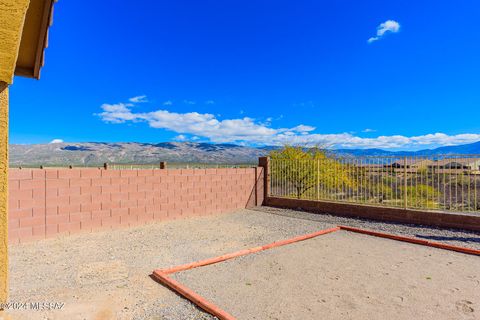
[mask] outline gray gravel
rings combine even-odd
[[[466,230],[448,229],[442,229],[426,226],[407,224],[402,224],[374,221],[365,219],[340,217],[326,214],[316,214],[303,211],[269,207],[261,207],[256,210],[267,213],[274,214],[278,216],[288,217],[320,223],[324,226],[329,226],[342,225],[367,229],[385,232],[393,234],[420,238],[426,240],[445,243],[452,245],[461,246],[480,250],[480,233]]]
[[[398,234],[414,236],[480,249],[480,234],[374,222],[362,220],[341,218],[325,215],[318,215],[297,211],[264,207],[254,210],[240,210],[234,213],[163,222],[129,229],[106,231],[47,240],[12,246],[10,250],[10,302],[62,302],[66,304],[61,310],[47,311],[13,311],[14,319],[179,319],[183,320],[211,318],[188,302],[152,280],[149,276],[154,269],[169,267],[215,256],[307,233],[340,224],[355,226]]]

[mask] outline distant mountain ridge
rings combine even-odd
[[[247,163],[256,163],[260,157],[269,153],[267,148],[248,147],[230,144],[218,144],[183,142],[143,143],[134,142],[122,143],[89,142],[85,143],[62,143],[22,145],[16,144],[10,146],[10,166],[37,166],[41,165],[48,166],[62,165],[95,166],[105,163],[121,163],[148,164],[159,163],[160,161],[190,163],[242,164]]]
[[[229,164],[257,163],[258,157],[265,156],[271,151],[280,148],[275,146],[255,147],[243,146],[232,144],[219,144],[184,142],[140,143],[136,142],[120,143],[92,142],[80,143],[27,144],[29,145],[14,144],[10,146],[10,165],[15,166],[53,166],[57,165],[96,166],[105,163],[127,163],[144,164],[157,163],[161,161],[189,163],[206,163]],[[345,149],[331,150],[336,154],[342,156],[403,156],[449,154],[480,154],[480,141],[475,143],[463,145],[442,147],[434,149],[428,149],[417,151],[390,151],[378,149]]]
[[[454,146],[446,146],[433,149],[425,149],[417,151],[390,151],[379,149],[339,149],[332,151],[338,155],[355,156],[425,156],[438,155],[461,154],[475,154],[480,155],[480,141],[474,143]]]

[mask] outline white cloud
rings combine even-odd
[[[163,103],[164,106],[169,106],[173,105],[173,102],[170,100],[168,100],[164,102]]]
[[[205,101],[205,104],[210,105],[216,104],[215,103],[215,101],[213,100],[209,100]]]
[[[218,143],[231,143],[257,145],[281,145],[288,144],[310,146],[316,145],[337,148],[355,148],[414,149],[451,145],[458,145],[480,141],[480,133],[449,135],[442,133],[436,133],[417,136],[404,136],[400,135],[382,136],[371,138],[365,138],[357,136],[353,133],[345,133],[325,134],[315,133],[316,127],[302,124],[289,128],[273,128],[270,123],[263,123],[252,118],[247,117],[232,119],[220,119],[213,114],[193,112],[179,113],[161,109],[150,112],[132,112],[132,104],[117,103],[119,104],[104,104],[100,107],[104,111],[98,114],[105,123],[146,122],[151,128],[164,129],[178,134],[177,140],[185,139],[189,136],[194,136],[203,140]]]
[[[60,139],[52,139],[54,140],[50,141],[50,144],[53,144],[64,143],[64,140]]]
[[[185,135],[179,135],[175,137],[174,140],[180,141],[184,141],[188,139],[187,138]]]
[[[397,21],[393,20],[388,20],[378,25],[377,30],[376,36],[370,38],[366,41],[369,43],[379,40],[388,32],[395,33],[399,32],[400,28],[400,24]]]
[[[146,100],[146,95],[139,95],[141,96],[136,96],[129,99],[130,102],[135,103],[141,103],[148,102],[147,98]]]
[[[173,140],[178,141],[184,142],[187,141],[197,141],[201,139],[200,137],[196,136],[189,136],[181,134],[174,137]]]
[[[190,105],[195,105],[196,103],[196,101],[188,100],[183,100],[184,103]]]
[[[317,128],[311,126],[303,125],[299,125],[291,129],[292,131],[303,132],[308,132],[313,131]]]
[[[367,128],[361,131],[364,133],[370,133],[375,132],[378,130]]]
[[[123,123],[126,121],[133,121],[137,118],[131,111],[130,107],[134,105],[131,103],[118,103],[116,104],[103,104],[101,107],[103,112],[99,114],[105,122],[118,123]]]

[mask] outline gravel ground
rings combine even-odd
[[[174,266],[315,231],[340,224],[355,226],[398,234],[414,236],[480,249],[480,235],[474,233],[381,223],[265,207],[254,210],[240,210],[234,213],[164,222],[128,229],[77,235],[12,246],[10,250],[10,302],[57,302],[66,304],[61,310],[45,311],[10,311],[15,319],[168,319],[183,320],[212,318],[148,277],[154,269]]]
[[[426,240],[445,243],[452,245],[456,245],[480,250],[480,233],[466,230],[446,229],[441,229],[428,226],[401,224],[374,221],[365,219],[340,217],[326,214],[316,214],[303,211],[268,207],[261,207],[256,210],[281,216],[295,218],[301,220],[313,221],[319,223],[323,226],[331,226],[342,225],[361,228],[389,233],[393,234],[419,238]]]

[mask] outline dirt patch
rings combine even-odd
[[[76,283],[81,286],[102,283],[107,283],[116,281],[120,285],[125,282],[128,277],[128,270],[124,263],[120,261],[110,261],[106,262],[96,262],[80,265],[78,272],[77,270]]]
[[[226,311],[241,319],[413,319],[477,319],[480,315],[480,257],[384,239],[341,231],[313,239],[204,267],[178,273],[172,276]]]

